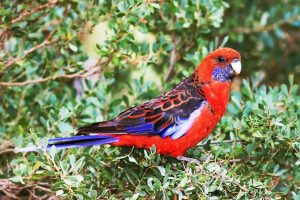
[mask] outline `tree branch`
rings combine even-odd
[[[51,80],[62,79],[69,79],[82,78],[86,78],[95,74],[99,74],[99,76],[101,76],[109,63],[110,63],[113,57],[114,51],[113,49],[110,54],[106,61],[102,62],[101,63],[102,58],[99,59],[95,65],[88,69],[83,70],[79,72],[72,74],[65,74],[53,76],[51,76],[44,78],[33,80],[29,80],[21,82],[0,82],[0,86],[6,87],[15,86],[25,86],[31,84],[41,83],[46,82]],[[93,71],[89,70],[92,68],[98,67],[100,64],[101,68],[99,70]]]

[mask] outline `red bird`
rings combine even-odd
[[[107,121],[95,123],[85,127],[79,128],[77,136],[66,138],[58,138],[50,139],[48,149],[53,145],[60,149],[66,148],[110,144],[114,146],[135,146],[139,148],[149,148],[153,145],[155,145],[157,153],[171,156],[183,160],[189,159],[183,156],[186,150],[196,145],[210,134],[225,112],[228,101],[232,81],[235,76],[241,72],[241,58],[239,52],[230,48],[220,48],[207,55],[197,68],[193,74],[182,81],[171,90],[138,106],[130,108],[121,113],[114,119]]]

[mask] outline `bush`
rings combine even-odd
[[[299,50],[297,43],[285,56],[289,70],[282,73],[279,68],[277,80],[284,80],[283,85],[271,79],[272,87],[261,83],[270,83],[270,76],[264,79],[263,72],[253,73],[259,67],[252,67],[256,61],[260,67],[267,66],[266,61],[274,58],[279,59],[280,52],[268,51],[272,46],[265,46],[269,40],[279,37],[272,32],[282,31],[287,34],[299,28],[299,10],[290,11],[290,6],[280,3],[272,5],[273,10],[261,12],[262,21],[266,12],[271,20],[256,26],[258,15],[251,11],[245,23],[232,17],[240,9],[240,16],[247,7],[237,2],[228,3],[222,0],[206,1],[127,1],[63,2],[53,1],[30,2],[6,1],[0,3],[1,23],[0,39],[3,50],[0,54],[0,114],[0,193],[12,197],[49,198],[55,196],[66,198],[91,199],[101,198],[118,199],[162,199],[191,199],[290,198],[299,199],[300,166],[300,100],[299,87],[287,73],[294,72],[297,84],[299,57],[290,59],[294,54],[294,49]],[[47,152],[42,149],[35,153],[16,153],[12,147],[46,146],[48,138],[75,135],[76,128],[86,124],[112,118],[126,108],[156,96],[169,89],[192,72],[203,57],[212,50],[227,44],[241,51],[245,72],[253,74],[251,78],[235,82],[228,111],[212,134],[204,141],[189,151],[187,155],[201,160],[201,164],[179,162],[174,159],[155,154],[155,146],[149,151],[127,147],[122,148],[106,146],[58,151],[54,148]],[[258,3],[252,5],[252,9],[264,10],[267,5]],[[279,14],[282,10],[289,14],[282,23]],[[277,43],[284,44],[288,38],[281,38]],[[261,48],[253,48],[255,40]],[[251,39],[246,39],[254,29]],[[275,70],[278,65],[271,63]],[[236,28],[237,32],[232,32],[232,27]],[[269,73],[268,65],[264,71]]]

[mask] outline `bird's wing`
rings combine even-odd
[[[96,133],[131,134],[142,135],[159,135],[163,137],[169,136],[173,139],[176,139],[184,135],[196,117],[200,115],[202,107],[207,103],[202,92],[201,87],[196,87],[194,84],[194,79],[191,76],[179,84],[172,90],[163,94],[156,98],[142,104],[142,105],[131,108],[121,113],[118,117],[113,120],[104,122],[96,123],[92,125],[85,127],[79,129],[79,134]]]

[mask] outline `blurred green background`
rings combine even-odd
[[[245,199],[272,198],[300,199],[300,151],[299,96],[300,70],[300,8],[298,0],[252,1],[198,0],[192,1],[184,0],[166,1],[162,0],[86,1],[11,1],[5,0],[0,3],[0,197],[20,198],[119,199]],[[41,149],[38,153],[23,154],[14,152],[14,147],[45,146],[48,138],[75,135],[77,127],[91,123],[116,117],[122,110],[157,96],[190,75],[206,54],[222,46],[234,48],[242,54],[242,75],[234,81],[231,102],[228,107],[228,112],[208,139],[187,154],[204,162],[199,167],[192,163],[182,163],[164,156],[158,156],[152,151],[113,147],[98,147],[46,152]]]

